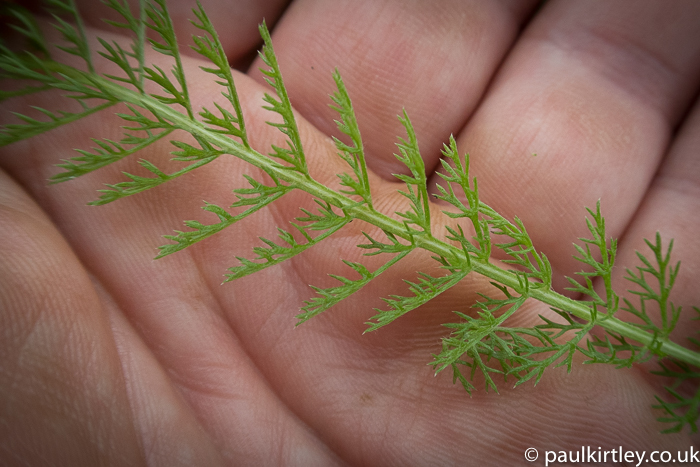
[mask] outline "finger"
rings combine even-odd
[[[694,215],[700,207],[700,160],[697,156],[700,145],[700,104],[696,101],[694,108],[680,129],[669,152],[651,183],[650,188],[621,240],[616,263],[629,268],[638,274],[634,266],[642,266],[635,252],[639,251],[652,260],[654,255],[642,239],[647,239],[654,243],[656,232],[660,234],[664,243],[664,256],[672,238],[673,244],[671,267],[678,261],[682,264],[671,298],[675,305],[684,308],[674,338],[681,342],[697,333],[697,314],[691,308],[700,305],[697,283],[697,278],[700,265],[700,248],[696,233],[700,227],[700,220]],[[625,268],[620,267],[615,270],[614,277],[621,290],[638,288],[622,278],[626,275]],[[647,309],[657,325],[662,326],[663,322],[658,309],[650,304]],[[656,280],[647,275],[650,285],[658,289]],[[638,305],[638,300],[628,294],[631,301]]]
[[[641,304],[638,296],[628,293],[623,294],[637,310],[644,310],[649,318],[664,332],[672,327],[674,306],[683,309],[671,335],[674,341],[684,346],[690,345],[688,338],[696,338],[700,328],[697,321],[698,313],[692,308],[700,306],[700,296],[698,292],[697,279],[700,268],[700,246],[697,241],[697,230],[700,226],[700,222],[694,214],[700,209],[700,160],[697,156],[700,145],[700,102],[696,101],[694,108],[679,130],[668,155],[664,159],[633,219],[620,242],[616,262],[620,266],[615,269],[613,279],[617,290],[641,291],[640,287],[625,280],[627,267],[637,275],[642,272],[635,267],[643,267],[636,253],[641,252],[656,266],[654,254],[642,239],[647,239],[655,244],[655,235],[660,233],[663,244],[661,252],[664,256],[669,252],[668,248],[673,240],[672,254],[668,267],[673,269],[680,260],[680,271],[674,282],[673,291],[668,298],[673,305],[667,304],[663,314],[658,304],[651,301]],[[658,394],[663,397],[668,395],[663,385],[675,384],[673,380],[646,375]],[[659,281],[649,274],[644,274],[645,280],[661,296]],[[624,319],[639,320],[623,310],[617,313]],[[645,367],[658,372],[658,364],[652,363]],[[670,279],[667,271],[664,280],[667,286]],[[683,394],[686,390],[685,385],[678,390]],[[698,388],[688,387],[687,391],[694,391]],[[699,441],[696,433],[693,441]]]
[[[430,353],[441,350],[430,314],[442,312],[439,305],[425,307],[374,333],[361,336],[343,316],[367,305],[354,298],[318,320],[306,323],[295,330],[295,334],[303,333],[299,339],[290,333],[280,334],[275,346],[277,358],[268,361],[275,386],[287,389],[281,393],[290,406],[320,433],[321,438],[350,464],[429,463],[429,459],[439,459],[439,464],[453,464],[466,457],[478,465],[487,465],[497,451],[499,458],[498,464],[518,462],[527,446],[536,446],[554,450],[573,450],[582,445],[626,446],[641,450],[649,444],[670,449],[687,449],[688,439],[681,435],[662,437],[657,432],[663,427],[655,421],[650,406],[654,400],[652,391],[639,373],[600,365],[581,365],[581,358],[574,358],[573,373],[568,375],[563,368],[549,370],[535,388],[528,382],[514,389],[511,382],[498,379],[499,394],[485,391],[484,379],[477,377],[474,381],[476,388],[470,398],[459,385],[451,385],[450,368],[435,378],[428,366]],[[530,315],[544,311],[542,306],[520,311]],[[298,381],[313,381],[313,391]]]
[[[580,267],[573,259],[569,241],[586,235],[583,206],[593,207],[599,198],[607,215],[608,234],[619,237],[639,204],[668,144],[670,135],[700,83],[700,43],[697,39],[696,28],[700,7],[696,2],[668,5],[652,2],[619,2],[596,6],[587,3],[549,2],[529,27],[505,63],[483,103],[459,137],[459,148],[471,154],[473,172],[479,179],[482,199],[507,217],[517,216],[523,219],[537,247],[545,251],[554,266],[556,278],[571,274]],[[562,279],[555,284],[561,289],[567,282]]]
[[[158,188],[98,209],[85,205],[105,179],[120,180],[120,170],[138,173],[138,163],[132,159],[70,182],[50,187],[45,180],[57,171],[53,164],[62,158],[72,157],[71,147],[90,147],[89,134],[119,140],[119,120],[105,112],[88,120],[12,146],[13,155],[2,159],[5,166],[44,204],[69,237],[82,262],[103,285],[114,302],[114,320],[121,325],[120,332],[125,335],[124,354],[131,379],[130,390],[139,396],[133,405],[146,411],[137,417],[140,430],[148,440],[163,429],[163,419],[188,418],[182,414],[168,414],[168,406],[156,389],[179,394],[226,461],[259,464],[279,464],[285,459],[296,459],[303,465],[334,465],[336,457],[286,408],[255,366],[266,366],[257,353],[276,341],[261,342],[258,328],[278,310],[244,306],[239,298],[252,291],[259,300],[260,288],[221,287],[224,272],[235,263],[235,255],[248,256],[259,235],[271,236],[279,220],[273,209],[250,222],[175,256],[153,262],[159,244],[166,243],[160,236],[181,227],[183,219],[201,218],[202,197],[224,207],[233,203],[232,187],[244,186],[241,173],[255,174],[234,161],[223,159],[198,170],[196,176],[180,179]],[[261,86],[242,75],[239,84],[244,108],[255,106],[256,111],[246,112],[250,117],[249,133],[255,145],[267,141],[266,132],[280,133],[255,117],[263,103]],[[169,158],[170,143],[160,142],[139,155],[163,167]],[[219,90],[216,84],[201,84],[192,94],[195,105],[206,102],[207,107]],[[274,323],[293,330],[293,310],[285,309],[287,313],[275,316]],[[290,289],[270,287],[269,295],[289,300]],[[293,197],[287,210],[297,212],[300,205]],[[183,60],[196,77],[197,63]],[[139,337],[151,353],[139,349]],[[167,433],[171,441],[184,433]],[[52,96],[41,106],[50,107]]]
[[[140,441],[134,428],[118,355],[107,318],[85,271],[64,240],[44,214],[3,171],[0,175],[0,224],[3,240],[0,244],[0,320],[3,336],[0,352],[0,392],[2,401],[1,458],[12,463],[39,465],[50,459],[56,463],[68,465],[109,464],[136,465],[143,462]]]
[[[428,170],[436,165],[442,145],[451,133],[461,128],[480,98],[491,76],[517,34],[519,26],[536,2],[469,2],[457,1],[408,4],[402,1],[328,2],[310,0],[294,2],[273,32],[273,42],[293,105],[308,120],[325,134],[337,134],[328,96],[334,89],[331,73],[336,66],[344,78],[354,105],[368,155],[368,166],[382,177],[391,178],[391,173],[403,173],[407,169],[394,159],[396,137],[406,134],[397,117],[405,107],[413,122]],[[257,71],[259,60],[251,69],[257,80],[263,80]]]
[[[228,462],[259,464],[279,464],[290,458],[304,465],[334,465],[336,456],[322,445],[297,417],[290,413],[261,376],[236,334],[249,335],[270,310],[250,310],[248,316],[237,316],[239,308],[236,298],[219,304],[215,291],[220,288],[223,273],[232,265],[234,254],[221,255],[222,250],[247,255],[259,234],[273,231],[276,225],[274,212],[257,220],[258,226],[247,225],[231,236],[222,235],[218,243],[209,242],[203,250],[192,249],[170,261],[152,262],[160,236],[180,226],[183,219],[192,218],[202,205],[201,196],[205,192],[208,200],[224,206],[232,203],[231,187],[244,186],[241,173],[253,173],[243,164],[223,158],[211,167],[199,168],[197,178],[176,180],[171,190],[157,190],[99,209],[93,209],[84,205],[104,179],[118,179],[120,170],[139,173],[137,161],[127,160],[66,184],[48,187],[46,179],[57,172],[54,162],[74,156],[72,147],[89,147],[91,135],[119,141],[122,123],[110,112],[103,112],[90,118],[7,148],[2,163],[47,209],[69,236],[83,264],[97,277],[115,303],[114,320],[118,323],[128,322],[138,331],[138,338],[121,328],[127,338],[126,359],[139,359],[138,364],[128,367],[134,379],[129,389],[143,399],[133,404],[147,411],[138,417],[139,428],[150,441],[151,429],[162,430],[162,421],[180,418],[181,414],[162,414],[169,404],[159,399],[154,402],[152,390],[172,385],[201,422],[202,426]],[[238,86],[246,113],[255,124],[250,124],[249,133],[253,145],[264,144],[267,152],[270,132],[280,139],[281,133],[255,117],[261,112],[263,87],[240,75]],[[191,92],[195,110],[220,97],[221,88],[209,79],[201,79],[200,61],[184,58],[183,63],[192,82],[202,83]],[[138,154],[162,167],[170,157],[171,144],[161,141]],[[36,95],[34,103],[43,108],[56,108],[56,95]],[[139,336],[154,356],[138,351]],[[292,313],[282,316],[286,328],[293,324]],[[265,346],[248,338],[245,344],[254,348]],[[164,368],[162,372],[152,366],[153,357]],[[228,315],[237,317],[236,321],[226,322]],[[301,204],[291,200],[295,212]],[[168,377],[167,381],[158,380],[161,373]],[[284,294],[285,290],[275,289],[273,294]]]

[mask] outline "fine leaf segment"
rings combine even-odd
[[[497,376],[521,384],[530,380],[538,382],[547,367],[566,365],[570,372],[575,353],[582,353],[590,363],[607,363],[623,367],[658,357],[660,366],[659,374],[675,381],[656,402],[669,431],[697,430],[700,396],[696,383],[700,375],[700,353],[669,339],[682,311],[669,301],[669,294],[678,273],[678,265],[670,262],[672,242],[664,246],[659,235],[647,244],[653,254],[650,259],[638,252],[642,266],[626,272],[638,301],[621,300],[610,284],[617,242],[607,239],[600,205],[588,210],[587,226],[592,236],[576,247],[576,259],[587,265],[579,281],[569,278],[571,289],[586,296],[586,301],[575,301],[552,290],[552,269],[546,255],[537,251],[520,219],[508,220],[480,200],[477,181],[469,175],[469,157],[461,158],[453,138],[443,147],[444,186],[438,186],[439,198],[453,207],[446,215],[470,224],[475,234],[467,237],[462,227],[448,228],[443,241],[432,230],[425,170],[412,124],[405,112],[400,118],[408,137],[399,141],[397,158],[408,168],[408,175],[396,175],[406,185],[401,194],[408,199],[410,208],[394,217],[375,211],[360,133],[347,90],[338,72],[333,75],[338,90],[330,98],[340,118],[336,123],[348,142],[334,139],[338,154],[349,170],[338,175],[342,189],[333,189],[314,180],[310,175],[299,132],[266,26],[261,24],[263,72],[276,95],[265,95],[266,109],[281,117],[281,123],[270,123],[286,137],[285,147],[272,146],[270,154],[262,154],[251,147],[233,76],[216,31],[200,4],[194,11],[194,25],[202,32],[194,38],[193,50],[211,62],[201,70],[213,75],[230,107],[193,108],[174,30],[165,0],[143,1],[135,15],[123,0],[105,0],[122,20],[109,22],[133,36],[130,48],[101,39],[99,54],[122,70],[117,76],[97,72],[82,22],[72,0],[49,0],[56,28],[66,42],[60,49],[83,60],[83,67],[75,67],[56,61],[36,19],[18,6],[7,6],[3,12],[9,27],[27,43],[22,51],[0,44],[0,68],[3,79],[24,83],[22,88],[0,92],[1,100],[56,88],[63,91],[82,108],[72,112],[39,110],[42,119],[19,114],[20,123],[7,125],[0,130],[0,145],[7,145],[54,129],[123,102],[129,111],[117,114],[124,122],[124,136],[121,140],[93,139],[96,146],[58,165],[64,170],[51,180],[59,183],[92,172],[129,156],[179,130],[190,133],[197,145],[173,140],[173,160],[187,164],[172,173],[144,159],[139,162],[150,175],[124,174],[129,180],[106,186],[92,205],[105,204],[157,186],[192,171],[224,155],[232,155],[267,173],[267,184],[245,175],[249,186],[233,190],[238,200],[227,208],[207,203],[202,209],[217,215],[217,223],[184,222],[188,230],[165,236],[171,242],[161,247],[158,257],[169,255],[215,234],[272,203],[291,191],[302,190],[315,198],[316,210],[303,210],[288,229],[279,228],[277,239],[263,238],[252,259],[240,258],[225,277],[228,282],[288,260],[332,235],[354,219],[361,219],[383,231],[381,239],[365,234],[366,242],[357,246],[370,255],[381,255],[387,261],[372,272],[360,263],[345,261],[359,279],[332,275],[340,284],[329,288],[312,287],[317,294],[304,303],[297,318],[300,324],[347,298],[416,249],[429,250],[444,274],[436,277],[420,272],[418,282],[408,282],[410,295],[384,298],[386,305],[367,324],[372,332],[443,293],[473,272],[491,279],[500,299],[483,295],[474,315],[458,313],[459,322],[446,324],[452,331],[431,363],[437,372],[448,368],[469,393],[478,374],[488,389],[497,390]],[[509,326],[508,320],[529,298],[545,303],[562,318],[556,322],[546,318],[532,328]],[[173,59],[169,71],[145,62],[146,46]],[[506,252],[511,269],[503,269],[490,261],[493,248]],[[656,325],[646,311],[652,303],[660,313],[662,325]],[[615,317],[619,309],[633,314],[639,322],[627,322]],[[159,93],[146,92],[146,83],[158,85]],[[594,279],[605,287],[594,288]],[[596,326],[604,332],[589,333]]]

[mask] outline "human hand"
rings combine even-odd
[[[331,286],[325,273],[346,273],[338,258],[372,263],[356,251],[361,225],[342,232],[290,262],[221,287],[222,273],[258,244],[258,235],[271,237],[308,199],[290,196],[221,234],[176,255],[152,262],[161,235],[181,227],[181,220],[199,217],[202,199],[225,206],[234,200],[229,190],[241,186],[245,164],[223,158],[161,187],[98,209],[84,205],[104,181],[119,181],[121,171],[137,172],[135,158],[65,184],[48,186],[58,160],[73,157],[72,147],[90,147],[89,137],[120,138],[119,121],[107,113],[2,149],[0,307],[4,335],[1,348],[2,454],[7,463],[76,465],[111,464],[213,465],[224,464],[510,465],[522,461],[527,447],[556,451],[581,448],[685,451],[693,441],[686,435],[662,435],[650,406],[661,385],[644,371],[592,365],[548,370],[539,385],[501,386],[499,396],[479,389],[470,397],[442,373],[435,379],[428,364],[455,309],[466,313],[479,292],[489,292],[487,281],[471,275],[463,285],[375,333],[361,334],[380,297],[406,290],[401,281],[428,267],[430,258],[413,255],[349,301],[294,329],[297,306],[311,295],[308,284]],[[684,261],[673,300],[688,309],[678,337],[692,335],[690,306],[700,304],[692,279],[700,261],[700,250],[693,238],[699,181],[700,109],[696,102],[700,70],[700,41],[696,40],[697,5],[548,3],[537,12],[535,2],[414,4],[402,2],[298,2],[287,7],[257,4],[258,11],[223,2],[203,5],[214,21],[233,65],[245,66],[258,40],[256,23],[279,17],[272,36],[290,97],[299,114],[307,155],[322,181],[330,182],[340,170],[327,135],[336,133],[327,95],[333,91],[332,68],[339,67],[353,99],[373,175],[373,193],[381,211],[406,210],[390,174],[402,170],[394,158],[396,136],[404,133],[395,116],[405,107],[415,126],[428,171],[437,170],[440,147],[453,132],[461,151],[469,151],[483,200],[508,217],[519,216],[560,279],[579,270],[570,241],[586,234],[583,208],[601,200],[609,234],[619,239],[618,265],[635,266],[634,252],[658,229],[665,239],[675,238],[674,257]],[[254,146],[264,152],[277,137],[260,108],[264,86],[255,61],[250,73],[235,75]],[[218,89],[195,79],[194,101],[207,106]],[[136,157],[167,161],[170,144],[162,143]],[[524,323],[549,310],[532,303],[521,311]],[[88,22],[94,26],[104,13],[85,2]],[[200,60],[186,57],[186,71],[196,77]],[[193,6],[183,1],[169,6],[173,13]],[[616,283],[623,289],[623,268],[617,268]],[[51,96],[39,104],[51,109]]]

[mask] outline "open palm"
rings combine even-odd
[[[6,465],[521,465],[525,448],[556,451],[582,448],[685,451],[694,440],[686,434],[662,435],[650,405],[662,386],[645,369],[618,369],[593,365],[548,370],[538,386],[501,384],[498,396],[479,387],[472,397],[427,366],[456,310],[468,313],[479,292],[494,290],[477,275],[388,327],[363,336],[364,324],[384,297],[407,289],[401,279],[415,280],[416,272],[435,270],[429,255],[412,255],[348,301],[295,329],[298,306],[313,293],[307,285],[332,286],[328,273],[348,274],[341,258],[377,265],[355,248],[367,226],[353,224],[295,259],[222,286],[223,273],[259,243],[258,236],[272,237],[310,200],[291,195],[218,235],[177,254],[154,262],[161,236],[181,227],[182,219],[202,218],[202,200],[226,206],[250,169],[239,161],[222,158],[190,174],[153,190],[98,208],[85,206],[104,181],[120,181],[120,171],[138,172],[134,159],[67,183],[48,186],[58,160],[73,157],[73,147],[91,147],[90,137],[120,138],[120,120],[106,112],[62,129],[2,149],[0,193],[0,401],[0,457]],[[619,239],[618,265],[635,266],[635,254],[656,231],[675,240],[674,255],[684,264],[672,299],[688,309],[700,301],[693,279],[700,271],[700,248],[694,234],[700,227],[700,103],[700,42],[696,32],[700,11],[698,3],[622,2],[608,4],[520,1],[465,2],[333,1],[258,2],[254,7],[213,0],[202,4],[214,21],[233,67],[251,69],[235,75],[253,145],[263,153],[280,135],[263,121],[270,115],[260,108],[266,87],[251,57],[259,42],[256,25],[266,16],[315,178],[331,184],[342,169],[329,136],[337,133],[327,95],[333,91],[332,70],[338,66],[353,99],[370,166],[376,207],[384,213],[407,209],[391,174],[403,171],[393,155],[402,128],[396,117],[404,107],[411,117],[434,186],[442,144],[454,133],[461,151],[469,151],[483,200],[507,217],[520,216],[536,244],[552,261],[558,291],[578,269],[570,242],[586,234],[583,209],[601,200],[609,234]],[[196,106],[209,105],[220,89],[199,79],[201,61],[190,54],[184,61]],[[191,1],[169,3],[182,42],[193,29],[185,20]],[[163,141],[138,157],[166,162],[172,146]],[[86,21],[97,29],[105,11],[85,0]],[[531,303],[521,311],[524,324],[549,310]],[[695,332],[688,312],[677,335],[680,339]],[[618,267],[615,278],[622,291],[624,270]],[[52,109],[51,95],[37,104]]]

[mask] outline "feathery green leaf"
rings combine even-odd
[[[36,113],[16,114],[17,121],[0,128],[0,146],[10,144],[82,119],[122,102],[130,112],[117,114],[123,121],[124,137],[118,141],[93,137],[95,147],[59,164],[66,171],[53,177],[54,182],[71,179],[131,156],[178,130],[187,134],[187,141],[171,141],[173,161],[179,170],[161,168],[151,161],[139,161],[149,176],[125,174],[129,180],[107,186],[94,204],[102,204],[152,188],[198,168],[222,156],[236,157],[266,175],[267,185],[246,175],[247,187],[233,190],[237,200],[227,209],[207,202],[202,210],[215,214],[219,221],[208,225],[193,220],[184,222],[189,230],[165,236],[173,243],[160,247],[158,258],[186,248],[263,209],[287,193],[298,190],[311,195],[318,205],[315,211],[302,210],[288,231],[279,227],[276,241],[260,237],[263,245],[253,248],[254,259],[238,258],[241,264],[230,269],[227,282],[284,262],[328,238],[355,219],[366,223],[386,235],[382,242],[365,233],[366,242],[357,246],[368,256],[386,254],[391,258],[371,273],[362,263],[344,261],[360,278],[331,275],[341,284],[328,288],[311,287],[318,294],[305,302],[298,317],[300,323],[348,298],[417,248],[430,252],[447,272],[439,277],[420,273],[417,282],[406,281],[412,295],[388,297],[388,309],[378,311],[368,330],[376,330],[457,285],[470,271],[486,276],[497,289],[498,298],[482,296],[474,314],[458,313],[459,322],[445,324],[452,330],[432,364],[437,372],[451,367],[454,379],[471,392],[480,377],[487,390],[497,390],[496,376],[520,384],[539,381],[549,367],[566,366],[570,372],[577,351],[590,362],[625,367],[655,358],[661,363],[659,374],[674,381],[656,402],[672,432],[688,427],[695,432],[700,404],[700,352],[671,340],[682,310],[669,300],[680,266],[670,261],[672,242],[664,249],[659,234],[648,246],[654,254],[649,258],[638,252],[642,266],[626,271],[638,304],[625,297],[622,308],[612,283],[617,241],[608,239],[599,202],[586,221],[591,236],[575,247],[578,259],[586,267],[570,285],[586,299],[578,302],[552,290],[552,266],[544,253],[538,251],[520,218],[507,219],[480,200],[477,180],[469,173],[469,156],[460,157],[454,137],[443,147],[442,180],[437,197],[452,206],[446,214],[455,221],[438,236],[431,219],[426,174],[415,131],[405,111],[399,118],[408,136],[399,140],[397,157],[408,170],[396,177],[405,183],[409,209],[392,216],[374,210],[362,140],[350,96],[338,71],[333,74],[337,90],[331,97],[342,139],[334,139],[338,155],[351,169],[339,175],[342,188],[334,189],[310,178],[300,133],[266,25],[261,24],[263,73],[276,95],[265,94],[266,109],[280,115],[273,124],[286,138],[285,147],[273,146],[267,155],[250,147],[242,108],[225,51],[201,4],[194,9],[194,25],[204,34],[193,37],[193,50],[212,63],[201,68],[221,87],[226,104],[215,103],[194,111],[173,23],[164,0],[143,0],[135,15],[124,0],[105,0],[121,19],[108,22],[132,36],[130,47],[98,38],[101,48],[97,53],[116,66],[119,74],[104,74],[96,70],[84,27],[73,0],[49,0],[55,24],[64,41],[56,47],[85,61],[79,68],[52,60],[50,47],[33,17],[19,6],[6,7],[12,28],[28,46],[19,52],[0,45],[0,79],[23,82],[14,89],[0,91],[0,100],[49,90],[60,91],[74,107],[67,110],[35,109]],[[557,315],[542,318],[531,327],[513,327],[508,321],[528,300],[546,303]],[[147,43],[158,54],[170,57],[171,68],[145,64]],[[501,263],[491,259],[494,247],[508,256]],[[637,319],[632,323],[619,318],[618,307]],[[157,84],[160,93],[147,94],[145,84]],[[146,40],[147,27],[156,35]]]
[[[264,42],[262,50],[259,54],[267,68],[259,70],[265,75],[265,81],[273,87],[277,94],[277,98],[269,94],[265,94],[264,101],[271,105],[263,107],[278,114],[282,117],[283,123],[267,123],[277,128],[287,137],[288,148],[272,147],[273,151],[270,155],[290,164],[295,171],[308,175],[308,169],[298,128],[286,88],[284,84],[272,43],[270,35],[264,21],[260,26],[259,30]]]

